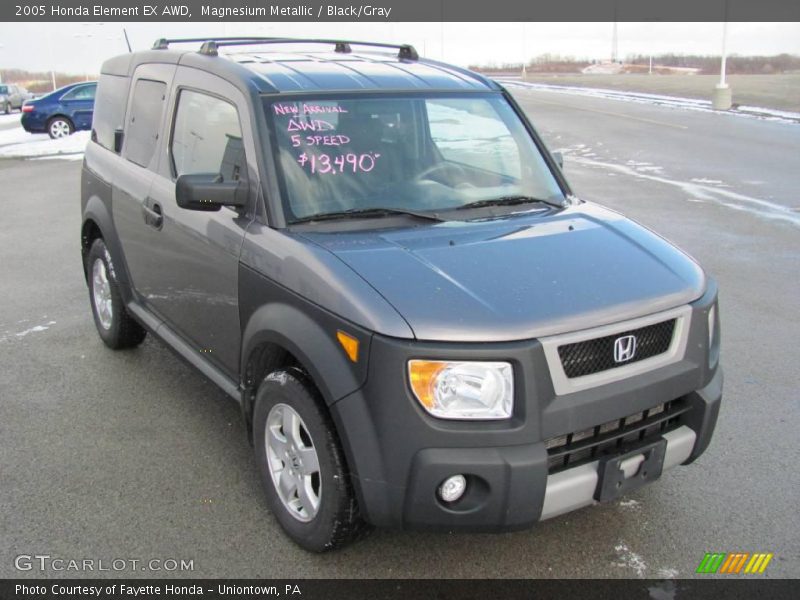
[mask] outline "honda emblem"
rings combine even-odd
[[[617,338],[614,343],[614,358],[615,362],[620,363],[627,362],[634,358],[636,350],[636,337],[632,335],[628,335]]]

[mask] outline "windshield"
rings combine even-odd
[[[4,95],[8,93],[8,89],[7,86],[3,85],[0,85],[0,94],[2,94]]]
[[[289,222],[320,215],[375,208],[398,209],[423,212],[454,209],[479,202],[511,197],[524,197],[556,202],[563,200],[563,194],[532,138],[508,102],[499,94],[473,94],[429,96],[384,94],[380,96],[353,96],[265,100],[265,108],[274,132],[275,153],[282,182]]]

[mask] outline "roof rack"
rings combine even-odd
[[[175,43],[202,43],[198,53],[212,56],[218,55],[218,47],[225,46],[255,45],[268,44],[333,44],[335,53],[351,53],[351,45],[385,48],[398,49],[398,58],[415,61],[420,58],[414,46],[407,44],[396,44],[329,39],[314,39],[263,37],[217,37],[207,38],[192,38],[170,39],[163,38],[156,40],[152,48],[158,50],[168,49],[169,45]]]

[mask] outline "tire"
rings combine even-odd
[[[125,307],[115,277],[112,259],[102,239],[95,239],[87,256],[86,266],[88,277],[89,296],[95,323],[98,333],[105,344],[111,349],[123,349],[138,346],[146,337],[146,330],[130,316]]]
[[[47,131],[51,139],[58,139],[66,137],[74,133],[74,127],[71,121],[65,117],[58,116],[50,119],[47,124]]]
[[[291,539],[303,548],[312,552],[324,552],[344,546],[369,532],[370,527],[362,520],[350,480],[343,452],[333,424],[323,405],[321,396],[305,374],[298,369],[277,370],[268,375],[258,388],[253,419],[255,456],[270,510]],[[298,423],[294,434],[286,434],[288,422]],[[285,488],[294,492],[281,492],[279,481],[291,482]],[[301,500],[300,486],[306,487],[306,501]],[[316,508],[311,501],[315,496],[318,502]],[[314,453],[316,461],[310,459],[310,451]],[[287,503],[281,496],[293,498]],[[287,450],[281,456],[279,448]],[[300,420],[293,421],[292,413]],[[271,444],[269,450],[267,443],[269,437]],[[315,463],[318,470],[314,473]]]
[[[10,114],[11,112],[11,106],[9,102],[6,102],[5,105],[4,110],[5,114]]]

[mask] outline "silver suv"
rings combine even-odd
[[[176,40],[159,40],[152,50],[114,57],[103,64],[82,180],[82,247],[90,301],[99,335],[111,349],[135,347],[149,333],[162,340],[239,403],[271,511],[290,537],[309,550],[324,551],[358,537],[368,526],[506,532],[598,502],[610,501],[703,454],[712,436],[722,396],[716,283],[694,260],[655,233],[615,212],[575,197],[558,164],[512,96],[496,82],[455,66],[421,59],[412,47],[337,40],[207,39],[199,49],[171,49]]]
[[[24,88],[14,84],[0,84],[0,110],[8,114],[14,109],[21,110],[22,104],[32,96]]]

